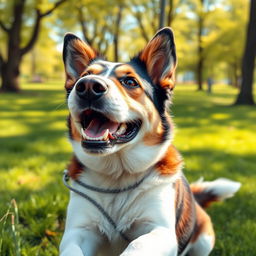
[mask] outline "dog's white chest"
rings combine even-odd
[[[173,187],[171,182],[167,183],[161,183],[156,177],[149,177],[141,185],[134,189],[116,194],[109,194],[86,190],[80,186],[75,187],[93,199],[93,201],[100,205],[105,212],[98,208],[91,202],[79,195],[72,192],[68,210],[67,228],[73,226],[82,227],[89,229],[93,229],[105,235],[110,241],[120,239],[119,231],[122,232],[133,239],[148,231],[151,222],[166,225],[171,221],[173,212],[174,192]],[[111,217],[111,221],[106,217],[105,213]],[[111,223],[112,219],[114,223]]]

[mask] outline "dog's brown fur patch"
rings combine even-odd
[[[174,146],[172,145],[170,145],[165,155],[156,165],[157,170],[163,175],[172,175],[174,174],[181,169],[182,161],[183,163],[181,156]]]
[[[195,243],[201,234],[205,234],[210,236],[213,238],[215,238],[215,236],[212,224],[211,219],[208,215],[202,208],[201,206],[196,203],[196,212],[197,220],[195,228],[194,234],[191,239],[191,243]],[[215,241],[213,241],[213,246]]]
[[[79,162],[75,156],[73,156],[67,168],[68,169],[68,173],[71,178],[75,180],[76,179],[78,178],[79,174],[83,172],[84,170],[83,165]]]

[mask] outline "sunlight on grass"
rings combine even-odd
[[[172,113],[177,126],[174,143],[181,152],[183,156],[185,164],[185,173],[189,180],[194,181],[203,176],[206,180],[221,177],[225,177],[242,182],[242,186],[238,194],[233,198],[226,202],[213,205],[209,210],[213,220],[217,236],[215,249],[211,255],[254,255],[256,247],[248,237],[252,237],[256,236],[256,219],[255,215],[256,187],[256,167],[255,163],[256,157],[256,138],[255,134],[256,128],[256,107],[240,106],[231,107],[237,92],[234,88],[222,85],[215,85],[214,92],[211,96],[204,92],[195,92],[196,86],[177,85],[172,108]]]
[[[15,120],[11,119],[5,119],[5,120],[1,122],[0,136],[3,137],[15,136],[20,135],[25,135],[29,133],[29,128],[24,124],[20,124],[22,123],[17,124],[17,123]]]
[[[19,210],[19,222],[15,227],[20,233],[21,255],[42,255],[49,256],[58,255],[58,245],[63,232],[66,207],[68,199],[68,192],[62,184],[62,172],[71,157],[72,153],[67,137],[66,119],[67,113],[64,90],[62,83],[50,83],[48,84],[24,84],[22,93],[0,95],[1,121],[0,138],[1,142],[0,153],[0,178],[2,182],[0,189],[1,196],[0,207],[0,218],[5,215],[12,199],[16,200]],[[256,221],[255,212],[256,190],[256,167],[255,163],[256,155],[256,111],[255,107],[232,107],[237,90],[224,85],[214,85],[213,94],[209,95],[205,92],[196,92],[196,87],[192,85],[177,85],[171,108],[171,113],[176,124],[174,144],[182,153],[185,165],[184,171],[190,182],[194,181],[203,176],[206,180],[221,177],[226,177],[242,182],[243,186],[237,195],[227,202],[215,204],[208,210],[213,219],[217,235],[217,242],[216,247],[211,255],[254,255],[256,244],[244,234],[248,234],[252,237],[256,236]],[[0,229],[3,235],[1,250],[2,255],[15,256],[14,240],[11,231],[11,218],[7,217],[5,224],[0,221]]]
[[[209,117],[215,120],[224,120],[230,118],[230,115],[225,113],[217,113],[213,114]]]

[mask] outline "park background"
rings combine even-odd
[[[255,75],[256,35],[256,0],[240,0],[108,0],[104,1],[96,0],[40,0],[0,0],[0,162],[0,256],[41,255],[58,255],[58,245],[62,236],[69,193],[62,183],[62,172],[71,157],[72,152],[67,137],[66,119],[67,109],[65,101],[64,80],[64,72],[61,55],[63,35],[70,30],[84,39],[106,56],[111,61],[126,61],[141,49],[161,26],[171,26],[175,34],[178,58],[177,81],[171,110],[176,126],[174,144],[183,155],[185,166],[184,171],[190,182],[194,181],[202,176],[208,180],[225,177],[242,182],[242,187],[235,197],[223,203],[217,203],[207,210],[212,218],[217,235],[215,248],[211,255],[232,256],[255,256],[256,246],[255,240],[256,234],[256,128],[255,87],[252,80]],[[211,92],[207,85],[207,81],[213,82]]]

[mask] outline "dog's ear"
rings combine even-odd
[[[166,27],[158,31],[153,38],[140,53],[138,57],[141,61],[145,63],[147,71],[153,82],[167,89],[173,89],[174,85],[174,74],[177,60],[175,46],[174,37],[173,33],[171,29]]]
[[[63,58],[66,74],[66,85],[71,84],[77,79],[89,64],[91,61],[97,57],[97,53],[86,43],[72,33],[67,33],[64,38],[63,54]]]

